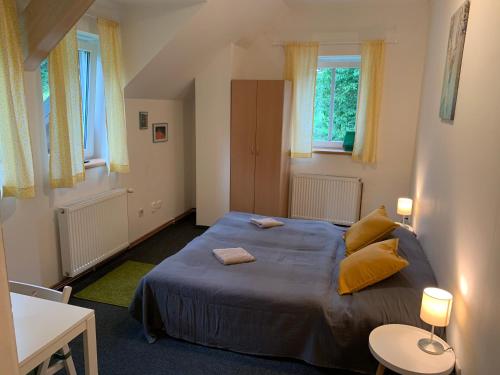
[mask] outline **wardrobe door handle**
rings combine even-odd
[[[255,153],[254,145],[253,145],[251,146],[250,147],[250,151],[251,155],[254,155]]]

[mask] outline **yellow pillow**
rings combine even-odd
[[[383,238],[386,235],[394,230],[398,225],[389,218],[388,218],[386,210],[384,206],[381,206],[351,226],[345,234],[346,255],[348,256],[360,249]]]
[[[368,286],[372,285],[394,274],[409,265],[408,261],[398,255],[397,252],[399,239],[396,238],[372,244],[343,259],[340,264],[340,268],[338,284],[338,291],[340,295],[352,293],[363,289]]]

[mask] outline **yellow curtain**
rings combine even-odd
[[[294,158],[310,158],[312,154],[313,130],[314,104],[319,43],[290,43],[285,46],[285,58],[284,79],[292,82],[291,138],[291,156]]]
[[[109,171],[115,172],[125,173],[129,171],[129,165],[127,145],[127,134],[125,117],[124,94],[124,83],[122,63],[122,54],[119,24],[113,21],[98,18],[97,23],[100,38],[101,58],[103,70],[106,111],[106,118],[108,141],[108,147]]]
[[[382,96],[384,73],[384,63],[385,45],[384,41],[368,41],[362,43],[361,50],[361,58],[360,89],[356,122],[356,132],[352,156],[353,159],[364,163],[375,163],[377,154],[377,143],[380,111]]]
[[[49,170],[51,187],[56,188],[71,187],[85,179],[82,120],[81,107],[78,50],[76,29],[74,26],[50,53],[48,61],[49,73],[50,101],[50,117],[49,121],[50,137],[50,163]]]
[[[15,0],[1,0],[0,5],[0,155],[2,182],[2,195],[21,198],[28,198],[35,196],[33,164],[24,90],[23,63],[23,57],[21,49],[19,28]]]

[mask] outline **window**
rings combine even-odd
[[[96,111],[96,106],[97,64],[99,57],[99,44],[97,36],[87,33],[78,31],[78,49],[81,97],[82,109],[82,119],[84,152],[85,160],[94,157],[94,130],[97,116]],[[44,116],[44,120],[48,143],[50,143],[49,130],[50,100],[50,93],[48,67],[48,60],[44,60],[40,66]],[[48,144],[48,149],[50,153],[50,144]]]
[[[315,100],[314,117],[313,144],[315,148],[342,148],[342,144],[347,131],[355,131],[360,69],[360,56],[320,56],[318,62]]]

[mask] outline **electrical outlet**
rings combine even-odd
[[[153,211],[153,212],[161,208],[162,204],[162,201],[160,200],[156,201],[151,202],[151,207]]]

